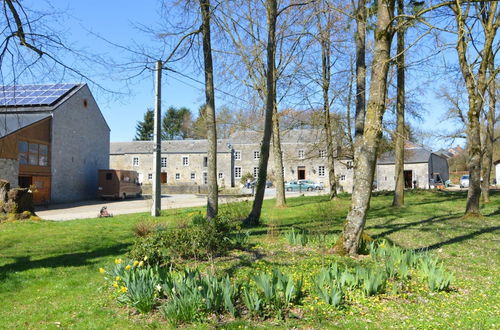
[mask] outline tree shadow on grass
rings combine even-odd
[[[490,226],[492,227],[487,227],[470,233],[454,237],[449,239],[442,242],[435,243],[425,247],[421,247],[414,250],[421,251],[432,250],[440,248],[444,246],[452,244],[457,243],[474,238],[477,236],[488,233],[492,233],[498,230],[500,230],[500,226]]]
[[[31,256],[14,257],[15,261],[7,265],[0,266],[0,281],[4,280],[8,275],[10,273],[20,272],[32,269],[41,268],[73,267],[95,264],[95,262],[89,260],[112,255],[118,255],[123,254],[130,244],[118,244],[109,247],[101,248],[90,251],[74,253],[70,253],[53,256],[38,260],[31,260]]]
[[[452,219],[455,219],[460,215],[457,213],[453,214],[439,216],[435,216],[425,219],[417,221],[405,223],[388,224],[368,226],[366,229],[388,229],[387,231],[373,235],[372,237],[375,239],[381,238],[389,235],[406,229],[415,226],[426,224],[434,224],[448,221]]]

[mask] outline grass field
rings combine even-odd
[[[312,301],[304,301],[299,317],[283,321],[227,320],[222,323],[197,324],[198,328],[220,326],[224,328],[255,327],[378,328],[497,328],[500,317],[499,263],[500,193],[492,193],[492,203],[482,206],[482,218],[462,218],[466,193],[434,192],[407,193],[405,208],[391,209],[392,195],[382,195],[373,197],[365,231],[374,238],[384,238],[404,248],[429,250],[443,260],[445,267],[456,275],[452,292],[433,293],[418,287],[396,295],[389,293],[363,299],[340,310],[325,307]],[[118,304],[98,270],[112,263],[116,257],[123,257],[134,239],[132,229],[135,223],[146,220],[157,221],[168,224],[184,221],[194,212],[201,209],[167,210],[161,218],[152,220],[147,214],[124,215],[108,219],[90,219],[65,222],[20,222],[0,223],[0,328],[78,328],[82,329],[164,327],[169,325],[158,315],[136,315],[132,310]],[[236,251],[213,261],[196,264],[199,268],[211,268],[220,273],[229,273],[231,277],[244,280],[250,270],[278,267],[285,272],[305,275],[306,280],[320,268],[334,262],[348,264],[365,262],[332,254],[329,246],[303,247],[290,247],[281,233],[293,226],[322,234],[339,235],[350,201],[346,196],[330,203],[324,196],[314,197],[300,197],[288,200],[289,208],[281,209],[272,208],[273,201],[266,201],[263,213],[264,225],[251,230],[252,248],[247,251]],[[242,212],[248,205],[231,206],[227,212]]]

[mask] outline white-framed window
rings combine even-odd
[[[254,151],[253,154],[253,159],[256,160],[260,159],[260,151]]]
[[[196,179],[196,175],[195,172],[191,172],[190,177],[191,180],[195,180]]]
[[[236,151],[235,150],[234,155],[235,160],[241,160],[241,151]]]
[[[208,184],[208,174],[207,172],[203,172],[203,184]]]
[[[223,179],[224,176],[222,172],[219,172],[218,174],[218,178],[221,179]]]
[[[300,159],[304,159],[305,157],[305,155],[304,150],[298,150],[298,158]]]
[[[185,166],[189,166],[189,157],[187,156],[183,156],[182,159],[182,165]]]
[[[236,179],[240,179],[242,176],[242,171],[241,167],[235,167],[234,170],[234,176]]]
[[[161,157],[161,167],[163,168],[167,167],[167,158],[165,157]]]
[[[345,181],[346,177],[345,175],[340,175],[340,181]]]
[[[152,173],[148,173],[148,180],[152,180],[153,178],[153,174]]]
[[[133,166],[139,166],[139,158],[137,157],[133,157]]]
[[[175,180],[180,180],[180,173],[175,173]]]
[[[318,173],[319,177],[325,177],[325,166],[319,166],[318,169]]]
[[[253,177],[256,178],[258,177],[258,172],[259,168],[258,167],[254,167],[253,170]]]
[[[322,158],[326,158],[327,156],[327,151],[325,150],[319,150],[319,157]]]
[[[346,165],[347,169],[352,169],[353,167],[353,162],[349,160],[349,161],[346,162]]]

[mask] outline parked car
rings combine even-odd
[[[460,179],[460,188],[468,188],[469,186],[469,175],[463,175]]]
[[[311,180],[305,180],[301,179],[303,180],[298,180],[298,182],[304,185],[304,184],[308,186],[314,186],[312,187],[316,190],[320,190],[324,189],[324,187],[322,183],[317,183]]]
[[[312,191],[316,189],[315,185],[309,183],[301,182],[299,181],[308,181],[306,180],[299,180],[297,181],[291,181],[285,184],[285,190],[288,191],[298,191],[303,190]]]
[[[266,188],[269,188],[273,186],[273,185],[272,181],[268,180],[266,180]],[[257,183],[257,179],[256,179],[250,182],[250,188],[251,188],[255,187]]]

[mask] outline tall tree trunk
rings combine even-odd
[[[356,12],[356,26],[357,26],[355,39],[356,45],[356,101],[355,124],[355,137],[363,134],[365,118],[366,88],[366,64],[365,60],[366,52],[366,8],[366,0],[358,0],[358,4]]]
[[[377,25],[374,36],[375,41],[370,86],[370,94],[365,117],[363,134],[356,137],[356,145],[354,157],[354,184],[350,210],[347,216],[342,237],[344,251],[350,255],[357,254],[370,202],[378,148],[382,131],[382,119],[385,109],[387,85],[387,78],[390,59],[391,42],[394,34],[391,23],[394,13],[394,0],[379,0],[377,11]]]
[[[203,51],[204,59],[205,91],[207,136],[208,144],[208,152],[207,156],[208,164],[208,186],[207,209],[207,218],[212,219],[217,216],[218,208],[218,195],[217,172],[217,134],[216,129],[215,106],[214,78],[211,45],[210,18],[211,15],[210,0],[200,0],[200,5],[202,18]]]
[[[494,130],[495,124],[496,91],[496,77],[494,63],[494,58],[492,55],[489,65],[490,78],[489,78],[490,82],[488,88],[488,93],[489,99],[488,110],[486,118],[486,132],[485,137],[482,176],[483,180],[481,184],[483,202],[487,203],[490,201],[489,196],[489,188],[491,177],[491,171],[493,163]]]
[[[486,12],[486,7],[482,8],[485,12],[476,14],[483,20],[482,24],[485,38],[481,55],[481,59],[477,73],[473,73],[472,63],[468,63],[467,52],[469,36],[468,27],[466,27],[466,22],[469,12],[471,4],[467,4],[467,8],[464,14],[461,5],[458,0],[456,5],[452,7],[457,25],[458,38],[456,47],[461,71],[464,78],[468,94],[468,103],[469,107],[468,114],[467,136],[469,160],[468,159],[469,179],[469,186],[466,205],[465,216],[475,216],[480,214],[480,210],[479,206],[481,193],[481,186],[480,182],[481,174],[482,156],[480,126],[480,115],[483,109],[484,98],[487,87],[487,71],[492,53],[492,46],[496,36],[496,32],[500,24],[500,18],[497,12],[497,2],[490,3],[488,12]]]
[[[332,133],[332,126],[330,112],[330,103],[329,92],[331,75],[330,77],[330,46],[331,44],[329,31],[320,31],[321,35],[322,61],[322,80],[323,102],[324,125],[325,129],[326,139],[329,174],[330,200],[337,197],[337,182],[335,173],[334,162],[335,157],[334,152],[334,147]]]
[[[399,21],[400,28],[397,32],[397,56],[396,60],[397,66],[397,102],[396,106],[397,116],[397,126],[395,134],[395,176],[396,178],[394,196],[392,206],[395,207],[401,207],[404,203],[404,190],[405,186],[404,181],[404,157],[405,131],[405,57],[404,53],[405,49],[405,29],[402,24],[404,19],[402,17]],[[404,0],[397,0],[398,15],[404,15]]]
[[[282,154],[280,135],[279,116],[277,107],[276,103],[273,112],[273,152],[274,158],[275,176],[276,198],[276,207],[286,207],[286,203],[284,183],[283,162],[283,152]],[[275,96],[276,94],[275,84],[274,82]]]
[[[266,0],[266,11],[268,31],[268,37],[266,50],[267,52],[266,93],[266,103],[264,127],[264,132],[260,150],[259,169],[254,200],[250,214],[245,220],[245,225],[255,225],[259,224],[265,189],[267,173],[267,168],[269,156],[270,142],[273,130],[272,121],[273,114],[276,103],[275,89],[273,87],[275,83],[275,63],[276,41],[277,2],[277,0]]]

